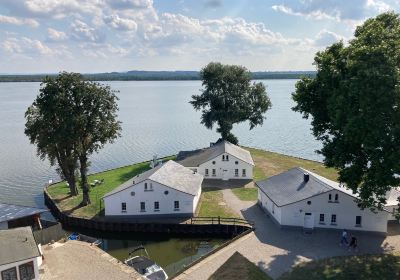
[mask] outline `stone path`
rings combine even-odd
[[[261,209],[257,204],[240,201],[229,188],[223,190],[225,201],[232,209],[245,218],[256,222],[256,230],[252,233],[238,240],[197,264],[178,276],[176,279],[201,280],[208,279],[234,252],[238,251],[269,275],[275,279],[285,272],[290,270],[292,266],[305,261],[343,255],[352,255],[356,253],[348,252],[346,248],[339,246],[340,232],[325,230],[317,230],[312,234],[304,234],[301,230],[295,229],[280,229],[273,222]],[[361,233],[357,234],[360,248],[356,254],[378,253],[394,251],[400,250],[400,235],[393,235],[385,237]]]
[[[123,264],[111,256],[95,246],[81,241],[68,241],[65,243],[56,243],[56,246],[52,245],[47,245],[43,247],[44,262],[40,268],[40,279],[45,280],[61,279],[66,280],[73,280],[77,279],[94,280],[106,279],[113,280],[122,280],[143,279],[135,270]]]

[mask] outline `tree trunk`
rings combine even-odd
[[[70,191],[70,195],[73,196],[77,196],[79,193],[76,182],[74,175],[66,179],[69,185]]]
[[[83,197],[81,205],[84,206],[91,204],[90,198],[89,194],[90,190],[88,182],[87,173],[87,159],[88,161],[86,154],[79,157],[80,167],[81,185],[82,189]]]

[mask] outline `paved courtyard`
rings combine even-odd
[[[247,202],[239,200],[229,188],[223,188],[224,200],[231,208],[247,219],[256,222],[256,230],[252,233],[236,241],[189,269],[183,274],[176,279],[188,279],[192,280],[201,279],[206,279],[220,267],[234,252],[238,251],[272,277],[277,278],[285,272],[291,269],[292,266],[300,262],[336,256],[357,254],[378,253],[394,251],[400,250],[400,236],[391,228],[389,235],[386,237],[368,234],[357,233],[359,244],[359,251],[354,253],[339,245],[340,237],[340,231],[317,230],[312,234],[304,234],[300,229],[280,229],[273,222],[254,202]]]

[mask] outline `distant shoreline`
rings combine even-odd
[[[130,71],[126,72],[99,73],[93,74],[82,74],[87,80],[98,81],[183,81],[200,80],[200,73],[196,71]],[[280,72],[253,72],[251,75],[253,80],[276,79],[299,79],[304,76],[313,77],[315,76],[316,72],[312,71],[282,71]],[[0,75],[0,82],[40,82],[47,76],[55,76],[59,74],[9,74],[7,75]]]

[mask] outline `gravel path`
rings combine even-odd
[[[380,253],[400,250],[400,235],[396,234],[385,237],[364,233],[357,233],[360,248],[357,253],[349,252],[346,248],[339,246],[340,235],[340,231],[317,230],[312,234],[304,234],[300,229],[280,229],[261,209],[257,204],[241,201],[232,193],[230,189],[223,189],[224,199],[228,206],[246,219],[254,221],[256,225],[256,230],[252,233],[245,236],[226,247],[192,267],[175,279],[201,280],[208,279],[235,251],[239,252],[262,269],[262,270],[275,279],[287,271],[293,266],[301,262],[329,257],[347,255],[375,253]]]
[[[47,245],[43,247],[44,260],[42,265],[40,268],[40,279],[45,280],[61,279],[66,280],[74,280],[78,279],[91,280],[98,280],[102,279],[113,280],[122,280],[143,279],[135,270],[121,263],[111,256],[95,246],[92,246],[88,243],[77,241],[68,241],[65,243],[56,243],[56,245]]]

